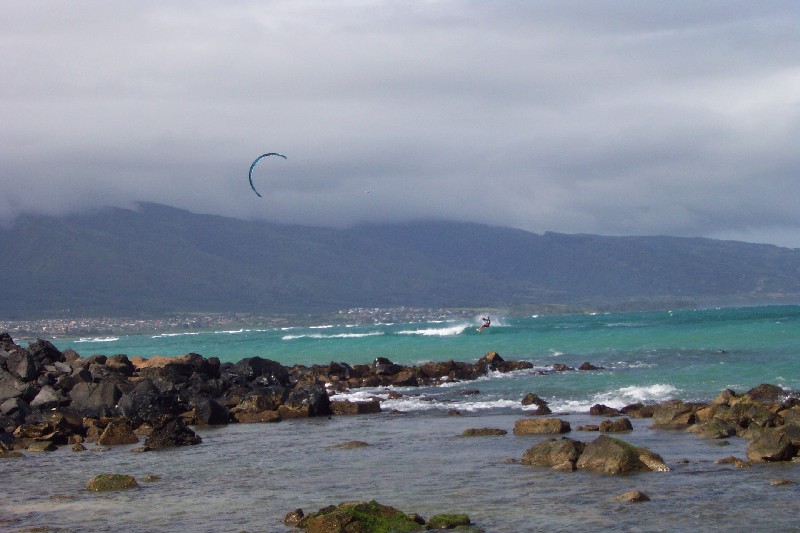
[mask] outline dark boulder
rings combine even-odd
[[[227,407],[223,406],[213,399],[202,397],[195,397],[191,404],[194,411],[194,423],[201,426],[208,425],[221,425],[229,423],[230,419],[230,413]]]
[[[163,416],[153,422],[153,429],[151,434],[147,438],[144,443],[147,448],[155,449],[188,445],[193,445],[201,443],[202,439],[186,425],[182,418],[177,416]]]
[[[275,385],[272,386],[261,387],[248,393],[233,410],[236,412],[255,413],[270,410],[275,410],[287,400],[290,391],[286,387]]]
[[[135,370],[134,366],[125,354],[117,354],[107,359],[105,365],[110,371],[112,368],[115,373],[128,377],[132,376]]]
[[[56,348],[50,341],[40,339],[28,345],[28,350],[36,363],[41,366],[49,365],[58,362],[65,362],[66,360],[63,353]]]
[[[286,387],[290,385],[289,372],[284,366],[277,362],[259,357],[252,357],[243,359],[229,368],[229,373],[237,377],[242,378],[247,381],[252,381],[265,386],[272,385],[278,385]]]
[[[595,404],[590,408],[589,413],[590,415],[611,417],[618,416],[621,414],[619,410],[611,407],[606,406],[602,404]]]
[[[441,362],[430,362],[424,363],[419,366],[419,372],[421,376],[432,382],[452,380],[474,380],[481,376],[482,372],[473,365],[467,363],[450,360]]]
[[[280,416],[283,418],[289,418],[323,416],[331,415],[330,399],[324,387],[316,385],[292,390],[287,397],[284,404],[279,409]]]
[[[8,332],[0,332],[0,357],[15,349],[20,346],[16,345],[11,336]]]
[[[9,398],[0,404],[0,414],[9,418],[17,425],[23,422],[28,414],[31,413],[32,409],[29,404],[17,396],[16,398]]]
[[[578,369],[582,371],[587,371],[602,370],[605,368],[603,367],[599,367],[594,365],[589,362],[583,362]]]
[[[11,398],[16,398],[28,396],[31,396],[30,386],[22,381],[6,370],[0,369],[0,404]]]
[[[389,384],[398,387],[414,387],[419,386],[418,377],[416,371],[412,368],[405,368],[392,376]]]
[[[68,395],[73,388],[79,383],[88,383],[92,382],[92,378],[91,374],[88,370],[77,368],[79,369],[74,369],[68,374],[62,374],[58,377],[53,385],[55,389],[62,391],[63,394]]]
[[[43,410],[55,408],[67,402],[67,401],[59,392],[48,385],[44,385],[31,402],[30,406],[36,409]]]
[[[9,372],[22,381],[26,382],[35,380],[38,376],[40,366],[37,365],[32,355],[26,350],[19,349],[11,352],[6,359],[6,366]]]
[[[377,375],[391,376],[403,370],[403,367],[394,363],[388,359],[384,357],[379,357],[374,360],[372,367],[372,372]]]
[[[122,396],[122,392],[116,382],[112,381],[102,381],[99,383],[89,383],[81,382],[74,386],[70,392],[70,407],[88,416],[109,416],[115,414],[117,405]]]
[[[190,353],[179,357],[155,357],[146,359],[140,358],[134,358],[134,364],[138,370],[139,375],[151,380],[163,393],[177,390],[194,380],[195,383],[219,378],[219,360],[215,358],[212,362],[195,353]]]
[[[118,408],[121,413],[128,418],[137,426],[143,422],[152,422],[164,415],[175,415],[180,412],[180,408],[173,396],[162,393],[150,379],[144,379],[132,390],[121,397],[118,403]]]
[[[537,408],[530,413],[536,415],[548,415],[552,413],[549,407],[547,402],[534,393],[528,393],[522,398],[521,403],[524,406],[534,405]]]
[[[495,371],[499,369],[505,361],[497,352],[490,352],[483,356],[477,361],[475,366],[479,368],[482,373],[486,373],[491,371]]]

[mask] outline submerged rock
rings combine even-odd
[[[284,516],[284,524],[301,528],[311,533],[384,533],[411,532],[429,530],[439,530],[480,531],[471,527],[471,520],[468,515],[459,513],[448,513],[432,515],[427,521],[417,514],[408,514],[373,500],[369,502],[352,502],[342,503],[336,506],[331,505],[307,516],[302,509],[295,509]]]
[[[484,436],[500,436],[508,434],[507,430],[496,428],[471,428],[463,431],[462,434],[463,437]]]
[[[310,533],[386,533],[402,531],[406,532],[421,531],[425,529],[422,521],[389,506],[383,505],[373,500],[369,502],[355,502],[343,503],[337,506],[329,506],[309,515],[302,517],[296,525]],[[284,518],[293,522],[297,516],[302,516],[302,510],[295,510]]]
[[[569,422],[556,418],[545,418],[543,419],[522,419],[516,421],[513,431],[515,435],[540,434],[557,434],[566,433],[571,430]]]
[[[87,490],[94,491],[109,491],[129,489],[134,488],[138,488],[139,486],[134,477],[130,475],[118,474],[99,474],[91,479],[87,485]]]
[[[648,495],[637,489],[634,490],[631,490],[624,493],[615,497],[613,501],[620,502],[642,502],[651,501]]]

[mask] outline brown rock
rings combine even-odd
[[[744,395],[757,402],[766,403],[781,403],[788,395],[788,393],[778,386],[769,384],[762,384],[749,390],[746,394]]]
[[[627,432],[633,430],[632,424],[628,418],[619,418],[621,419],[609,420],[603,420],[599,426],[599,432]]]
[[[595,416],[600,416],[613,417],[618,416],[621,414],[618,409],[612,408],[602,404],[595,404],[589,409],[589,414]]]
[[[618,474],[637,471],[665,471],[669,470],[661,457],[648,449],[635,447],[624,441],[602,435],[587,445],[576,464],[577,468],[608,474]]]
[[[113,445],[121,445],[137,443],[140,441],[133,431],[130,425],[126,422],[110,422],[105,429],[97,441],[98,444],[106,446]]]
[[[697,410],[704,406],[701,404],[689,403],[679,400],[671,400],[660,403],[655,407],[653,417],[653,427],[663,429],[683,429],[693,424],[697,421],[695,414]]]
[[[87,490],[94,491],[109,491],[136,488],[139,486],[134,477],[130,475],[114,474],[100,474],[91,479],[87,485]]]
[[[569,422],[556,418],[543,418],[541,419],[520,419],[515,422],[513,433],[517,435],[536,434],[562,434],[570,431],[570,426]]]
[[[642,403],[634,403],[636,404],[631,404],[624,407],[620,410],[621,413],[631,418],[651,418],[653,415],[656,406],[650,405],[646,405]]]
[[[348,415],[371,414],[381,412],[380,402],[377,400],[373,400],[362,402],[355,402],[348,400],[340,400],[336,401],[332,401],[330,405],[331,411],[334,415]]]
[[[650,501],[650,498],[644,493],[639,490],[632,490],[624,493],[614,498],[614,501],[621,502],[643,502]]]
[[[797,454],[798,448],[793,441],[792,434],[796,434],[800,433],[800,427],[794,426],[783,426],[783,427],[764,429],[754,438],[750,442],[747,449],[747,455],[750,460],[763,462],[782,461],[789,461]]]
[[[552,438],[541,441],[524,452],[522,462],[524,464],[535,466],[549,466],[560,471],[574,471],[575,465],[585,448],[585,443],[565,437],[559,439]]]
[[[277,411],[269,410],[255,413],[245,412],[239,412],[234,415],[236,421],[243,423],[272,423],[281,421],[281,417]]]

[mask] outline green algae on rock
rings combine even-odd
[[[134,477],[130,475],[120,474],[99,474],[92,478],[87,485],[87,490],[94,491],[108,491],[129,489],[134,488],[138,488],[139,486]]]

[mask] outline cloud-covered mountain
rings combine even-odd
[[[139,315],[192,311],[214,312],[229,311],[271,313],[324,312],[351,307],[430,306],[506,307],[557,303],[596,306],[672,304],[676,301],[726,305],[800,301],[800,250],[731,241],[670,237],[606,237],[594,235],[536,234],[514,229],[458,222],[423,222],[357,226],[344,230],[249,221],[190,212],[157,204],[141,204],[136,210],[106,209],[77,216],[21,216],[11,226],[0,229],[0,269],[3,281],[0,318],[26,318],[61,315]]]

